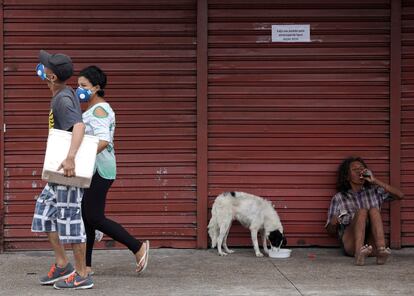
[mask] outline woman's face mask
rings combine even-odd
[[[89,101],[93,93],[92,90],[87,89],[80,87],[78,87],[76,91],[76,94],[78,98],[81,103]]]

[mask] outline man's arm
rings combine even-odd
[[[73,126],[71,143],[69,151],[66,158],[61,164],[58,169],[59,170],[63,168],[64,172],[64,176],[71,177],[75,176],[75,157],[78,150],[82,142],[84,135],[85,130],[85,126],[82,122],[78,122]]]
[[[97,152],[98,155],[101,152],[108,146],[109,142],[103,140],[99,140]]]

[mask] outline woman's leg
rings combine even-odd
[[[89,189],[86,189],[83,196],[82,201],[82,217],[84,224],[87,239],[86,244],[86,265],[88,274],[91,270],[92,262],[92,255],[95,238],[95,228],[90,224],[88,220],[88,216],[86,213],[89,211],[93,211],[93,207],[94,205],[93,201],[93,197],[89,191]],[[91,183],[91,187],[94,185],[92,181]]]
[[[112,220],[106,218],[104,212],[105,211],[106,195],[114,180],[108,180],[100,177],[98,173],[94,174],[91,186],[88,190],[88,196],[86,200],[85,214],[87,222],[95,229],[97,229],[104,233],[113,239],[125,245],[135,254],[141,249],[142,243],[129,234],[121,225]]]
[[[385,240],[383,226],[381,214],[379,209],[375,208],[371,208],[368,213],[369,213],[370,222],[371,228],[371,232],[374,239],[375,245],[376,248],[380,248],[385,247]]]
[[[372,246],[364,245],[366,227],[366,223],[368,216],[368,211],[365,209],[360,209],[356,214],[350,226],[348,226],[345,230],[342,240],[344,246],[344,250],[347,255],[355,257],[355,263],[358,265],[364,265],[365,256],[369,256],[372,251]]]
[[[380,210],[376,208],[369,209],[369,215],[371,227],[371,231],[375,244],[377,260],[377,264],[381,265],[386,263],[388,257],[391,253],[389,249],[385,247],[385,239],[382,220]]]

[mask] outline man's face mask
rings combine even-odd
[[[43,64],[39,63],[36,68],[36,74],[43,80],[47,80],[52,83],[54,83],[55,82],[51,80],[47,75],[45,70],[45,66]]]
[[[47,74],[46,76],[45,68],[43,64],[39,63],[36,68],[36,74],[43,80],[47,79]]]
[[[80,102],[88,102],[90,99],[93,93],[91,90],[80,87],[78,87],[76,91],[76,94]]]

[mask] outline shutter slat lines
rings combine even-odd
[[[274,1],[210,0],[209,8],[209,207],[216,195],[224,191],[244,191],[263,196],[273,201],[284,225],[290,245],[336,245],[336,239],[328,236],[324,228],[329,202],[334,193],[335,173],[340,161],[349,155],[361,155],[381,179],[388,180],[389,164],[389,130],[390,6],[389,1]],[[271,43],[271,24],[311,24],[311,43]],[[232,245],[251,245],[249,232],[235,224],[228,239]],[[386,232],[389,233],[389,204],[383,210]]]
[[[327,209],[334,190],[336,168],[342,159],[351,155],[361,155],[381,179],[389,181],[390,155],[390,0],[354,0],[340,1],[318,0],[208,0],[208,110],[198,110],[208,115],[208,208],[220,192],[237,190],[257,194],[273,201],[280,215],[291,246],[316,245],[330,246],[337,245],[336,239],[327,235],[324,229]],[[46,140],[50,92],[34,74],[39,49],[66,53],[73,58],[76,73],[87,65],[96,64],[107,72],[109,79],[106,95],[117,115],[116,148],[118,167],[118,178],[108,195],[107,214],[124,225],[132,234],[140,238],[149,238],[154,246],[179,247],[197,247],[197,237],[205,231],[197,228],[197,30],[197,0],[191,0],[87,0],[56,1],[44,0],[3,0],[3,41],[4,121],[8,127],[1,144],[4,149],[4,249],[51,249],[44,236],[34,236],[29,230],[35,199],[44,185],[40,178]],[[401,187],[407,198],[401,202],[402,246],[414,245],[414,178],[414,104],[412,99],[414,91],[414,7],[412,1],[402,0]],[[271,43],[271,24],[311,24],[311,43]],[[249,232],[236,223],[228,239],[231,245],[251,245]],[[382,211],[387,239],[390,231],[389,203]],[[106,237],[97,247],[122,247]],[[75,77],[68,82],[75,88]]]
[[[401,207],[401,229],[402,227],[401,240],[403,246],[410,246],[414,245],[414,154],[414,3],[411,1],[402,1],[402,79],[401,107],[402,109],[401,144],[401,178],[402,190],[405,194],[405,198],[402,202]]]
[[[29,231],[34,207],[34,200],[44,185],[40,178],[45,148],[50,97],[46,84],[41,82],[34,73],[39,49],[45,49],[51,52],[62,52],[72,56],[77,74],[84,66],[95,64],[101,67],[108,75],[106,98],[116,112],[117,126],[115,137],[115,146],[118,165],[118,176],[108,196],[106,213],[109,217],[121,223],[136,237],[150,239],[153,246],[180,247],[195,247],[197,231],[196,216],[196,0],[115,1],[58,1],[5,1],[4,6],[5,88],[4,92],[5,120],[7,127],[5,142],[5,249],[30,249],[49,248],[45,236],[35,236]],[[121,247],[106,237],[97,247]],[[70,79],[69,86],[77,86],[76,77]]]

